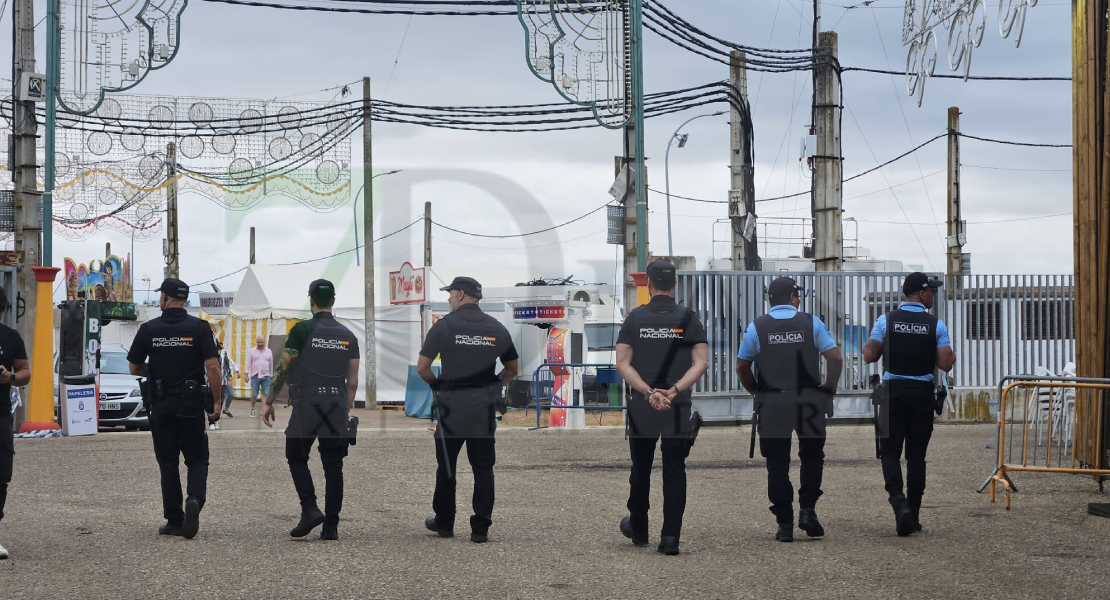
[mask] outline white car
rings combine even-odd
[[[148,414],[142,403],[142,399],[136,376],[130,374],[126,351],[121,348],[102,348],[100,365],[99,426],[104,427],[124,426],[129,429],[149,429]]]

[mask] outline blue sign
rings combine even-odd
[[[514,311],[513,313],[514,319],[520,320],[535,319],[537,318],[537,308],[533,306],[529,307],[514,307]]]
[[[74,388],[67,388],[67,396],[69,399],[92,398],[95,396],[95,389],[91,386],[86,387]]]

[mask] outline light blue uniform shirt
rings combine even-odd
[[[886,314],[878,318],[869,338],[883,343],[887,330]],[[936,331],[938,348],[951,347],[949,332],[944,322],[938,319]],[[933,382],[934,378],[933,374],[918,376],[905,376],[892,374],[884,371],[883,380],[888,381],[893,379],[902,380],[911,380]],[[916,302],[902,302],[899,308],[908,312],[927,312],[923,304]],[[886,358],[884,355],[884,367]]]
[[[759,338],[754,321],[747,327],[736,358],[749,361],[754,361],[759,350]],[[836,343],[826,326],[819,318],[813,317],[813,323],[814,341],[820,353],[836,348]],[[787,304],[772,307],[769,313],[774,319],[782,320],[791,319],[797,315],[798,310],[791,305]]]

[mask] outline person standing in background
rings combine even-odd
[[[271,378],[273,370],[273,356],[271,350],[267,348],[264,336],[260,335],[256,337],[256,346],[250,349],[247,356],[245,371],[243,375],[244,379],[249,378],[251,390],[251,417],[257,417],[256,404],[259,400],[260,393],[264,396],[269,395]]]

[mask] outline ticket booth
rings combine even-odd
[[[551,405],[548,427],[585,427],[585,409],[578,408],[585,405],[584,380],[588,367],[582,366],[586,360],[588,347],[584,328],[590,305],[584,302],[561,300],[530,300],[518,302],[510,302],[514,323],[535,326],[534,335],[523,336],[522,346],[541,344],[540,349],[543,353],[545,366],[536,370],[532,382],[533,396],[547,401],[542,403]],[[525,347],[523,353],[533,349]]]

